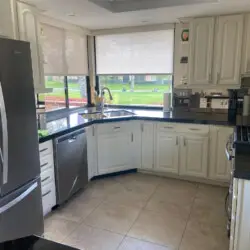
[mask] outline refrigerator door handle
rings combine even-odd
[[[1,207],[0,208],[0,215],[16,205],[20,202],[26,197],[34,190],[38,187],[38,183],[37,182],[35,183],[31,186],[24,192],[16,198],[10,202],[5,205]]]
[[[8,135],[7,118],[6,111],[3,93],[2,87],[2,83],[0,80],[0,108],[1,116],[2,132],[3,144],[1,150],[2,169],[3,176],[2,183],[2,184],[6,184],[8,181]]]

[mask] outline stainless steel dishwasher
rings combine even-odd
[[[56,179],[57,201],[57,206],[63,203],[71,197],[75,193],[80,189],[85,187],[88,182],[88,177],[87,154],[87,141],[85,129],[81,129],[54,139],[55,155],[55,175]]]

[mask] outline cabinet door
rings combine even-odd
[[[178,136],[175,134],[167,133],[158,131],[157,133],[156,131],[155,159],[156,163],[155,164],[155,169],[159,171],[162,171],[172,173],[176,173],[176,175],[179,171],[178,166],[179,145],[178,147]]]
[[[233,133],[233,128],[227,127],[217,127],[213,126],[210,130],[210,148],[209,153],[210,157],[209,170],[209,177],[212,179],[221,181],[225,181],[229,182],[230,179],[231,163],[227,158],[225,154],[225,150],[226,144],[229,138]]]
[[[98,136],[98,170],[99,174],[111,173],[126,170],[132,168],[131,157],[131,151],[132,133],[126,132],[113,132],[115,133],[103,134]]]
[[[147,123],[145,122],[141,124],[142,135],[141,140],[141,164],[143,169],[153,169],[154,163],[154,155],[153,157],[154,151],[154,127],[153,123]]]
[[[186,136],[181,136],[181,164],[180,173],[181,175],[185,175],[197,177],[207,177],[208,152],[208,137],[204,137],[195,135],[190,135]]]
[[[31,52],[32,63],[33,75],[34,86],[36,91],[37,92],[41,91],[45,89],[44,75],[43,66],[42,51],[40,47],[40,29],[39,24],[36,13],[36,10],[31,6],[18,2],[18,17],[19,23],[20,39],[26,41],[30,42]]]
[[[189,64],[189,80],[190,84],[212,84],[212,66],[213,52],[214,32],[214,28],[215,18],[200,18],[194,20],[191,25],[191,34]]]
[[[0,0],[0,37],[16,38],[15,37],[15,25],[14,21],[15,19],[14,14],[15,14],[13,10],[14,4],[13,0],[7,0],[9,1],[4,0]]]
[[[243,15],[234,15],[230,16],[222,16],[218,18],[218,26],[216,42],[216,53],[215,57],[216,59],[215,63],[216,65],[214,74],[217,80],[217,84],[224,85],[238,85],[240,80],[241,53],[242,49],[243,33]]]
[[[250,14],[249,14],[247,15],[246,16],[245,23],[245,27],[244,38],[243,45],[242,62],[242,69],[241,73],[245,74],[248,73],[249,75],[250,71]]]

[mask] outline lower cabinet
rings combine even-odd
[[[201,177],[205,178],[207,177],[208,165],[208,144],[209,140],[208,137],[205,137],[197,135],[189,135],[185,136],[180,136],[181,145],[180,150],[180,175],[192,176],[197,177]]]
[[[157,132],[156,138],[155,149],[155,158],[156,156],[155,163],[155,170],[178,174],[179,170],[179,150],[178,135],[176,134],[167,133],[163,132]]]
[[[149,122],[144,122],[142,123],[141,124],[141,168],[146,170],[147,169],[153,169],[154,165],[154,124]]]
[[[210,131],[210,147],[209,151],[210,153],[209,174],[209,178],[215,180],[228,182],[230,179],[231,163],[227,158],[225,154],[225,148],[228,141],[233,134],[233,127],[211,126]]]
[[[126,170],[134,168],[133,161],[133,147],[134,135],[129,125],[119,125],[110,124],[110,128],[106,125],[101,125],[97,128],[99,129],[98,134],[97,152],[98,156],[98,174],[104,174]],[[107,126],[107,132],[105,132],[105,128],[100,127],[102,126]]]

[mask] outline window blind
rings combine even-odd
[[[68,75],[78,75],[76,76],[84,75],[88,75],[88,69],[87,48],[87,36],[83,36],[79,34],[70,31],[66,31],[65,36],[65,45],[66,59]]]
[[[108,74],[106,75],[119,74],[173,74],[174,34],[174,29],[169,30],[166,30],[143,32],[120,34],[104,35],[100,35],[96,37],[96,52],[97,74],[101,75]]]
[[[41,36],[42,46],[44,65],[44,71],[45,75],[64,75],[67,71],[65,62],[64,51],[64,30],[56,27],[44,24],[42,24],[41,27]]]
[[[79,76],[84,75],[88,75],[87,45],[87,36],[79,34],[70,30],[66,30],[45,24],[41,24],[41,34],[42,48],[44,60],[44,71],[45,75],[60,75],[75,75]]]

